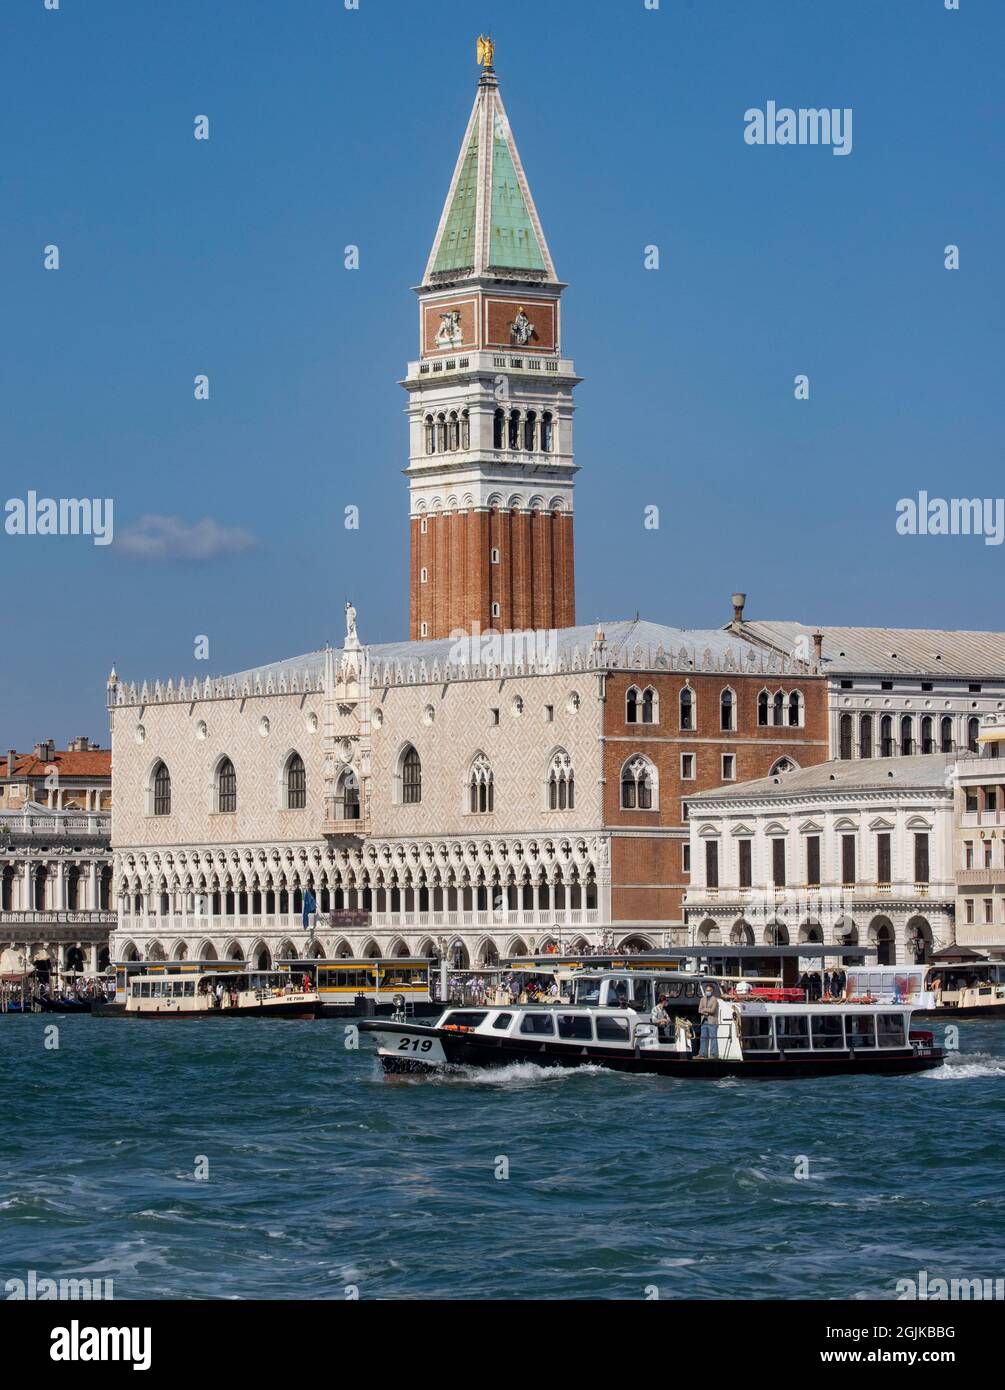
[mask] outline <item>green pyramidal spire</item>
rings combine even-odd
[[[439,280],[504,274],[511,269],[521,277],[550,282],[558,280],[500,96],[497,78],[489,66],[482,75],[422,283]]]

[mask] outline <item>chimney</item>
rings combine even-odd
[[[819,664],[822,659],[823,634],[818,631],[812,634],[815,662]]]
[[[9,749],[7,752],[7,776],[12,778],[15,774],[15,770],[17,754],[16,749]]]
[[[743,615],[746,598],[746,594],[742,592],[734,592],[731,597],[733,608],[733,618],[731,626],[734,630],[738,630],[743,621]]]
[[[88,737],[84,736],[71,740],[68,746],[68,751],[79,752],[88,751],[91,745]]]
[[[45,741],[37,743],[34,748],[34,755],[39,761],[46,762],[52,762],[55,752],[55,745],[53,739],[49,739]]]

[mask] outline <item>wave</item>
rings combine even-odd
[[[960,1080],[987,1077],[998,1077],[1005,1076],[1005,1059],[984,1053],[967,1054],[965,1061],[963,1054],[950,1054],[941,1067],[922,1073],[927,1079],[944,1080]]]

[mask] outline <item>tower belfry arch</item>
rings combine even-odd
[[[558,278],[500,94],[490,39],[479,38],[479,60],[485,63],[423,277],[419,286],[420,352],[402,384],[409,393],[410,591],[410,638],[443,638],[452,632],[564,627],[575,623],[573,537],[573,390],[579,379],[561,347],[560,297],[565,286]]]

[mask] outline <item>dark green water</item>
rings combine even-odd
[[[705,1083],[520,1067],[443,1079],[384,1079],[371,1051],[345,1051],[342,1024],[242,1020],[172,1024],[8,1016],[0,1019],[4,1125],[0,1146],[0,1278],[112,1277],[116,1298],[345,1298],[470,1297],[639,1299],[654,1285],[662,1297],[893,1298],[900,1278],[1005,1275],[1005,1022],[960,1025],[960,1053],[939,1071],[907,1078]],[[58,1051],[42,1046],[54,1021],[60,1030]],[[808,1178],[795,1176],[800,1154],[808,1160]],[[208,1180],[195,1179],[201,1155],[208,1165]],[[496,1178],[500,1158],[508,1159],[509,1178]]]

